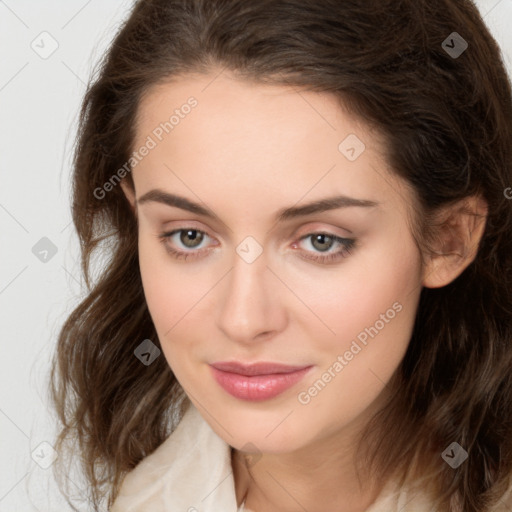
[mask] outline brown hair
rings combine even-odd
[[[77,452],[90,488],[89,498],[96,511],[105,497],[112,504],[124,475],[165,440],[183,413],[184,394],[163,356],[147,368],[133,354],[144,338],[159,343],[143,294],[137,254],[137,222],[119,185],[100,198],[96,192],[131,158],[138,104],[150,86],[182,74],[224,68],[245,80],[295,86],[336,95],[353,113],[384,135],[390,167],[410,184],[418,199],[416,207],[423,242],[428,241],[433,217],[438,208],[477,193],[488,203],[488,218],[476,258],[456,280],[441,288],[422,290],[414,329],[406,355],[389,384],[393,390],[391,401],[364,434],[369,450],[363,462],[367,471],[404,477],[414,461],[440,507],[449,511],[484,512],[509,488],[512,468],[512,208],[504,193],[512,184],[512,89],[499,49],[472,1],[466,0],[138,0],[114,40],[83,100],[74,161],[72,216],[81,243],[82,267],[89,293],[71,313],[59,335],[51,375],[51,396],[62,425],[55,447],[63,454]],[[454,470],[441,459],[441,452],[455,440],[470,454],[466,462]],[[455,31],[469,44],[467,50],[455,59],[442,44]],[[110,261],[92,283],[90,262],[93,252],[103,248]],[[130,172],[124,179],[134,187]],[[65,451],[67,441],[76,442]]]

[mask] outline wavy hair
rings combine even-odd
[[[97,193],[131,157],[138,105],[149,87],[187,73],[206,73],[214,69],[227,69],[239,78],[263,84],[292,85],[335,95],[353,114],[379,131],[385,139],[386,157],[391,169],[415,190],[418,232],[425,251],[434,236],[434,215],[442,207],[478,193],[489,205],[485,229],[474,261],[451,283],[438,289],[423,288],[409,347],[390,384],[393,398],[362,434],[367,450],[362,470],[405,480],[415,466],[414,475],[431,494],[440,511],[485,512],[498,503],[511,482],[512,465],[512,204],[506,191],[512,186],[512,90],[500,50],[471,0],[138,0],[118,31],[88,85],[81,109],[73,160],[72,217],[80,241],[81,266],[88,292],[68,317],[60,330],[52,364],[50,383],[52,402],[60,422],[56,447],[63,461],[79,453],[80,467],[88,482],[88,501],[96,511],[104,499],[111,506],[125,474],[156,449],[175,428],[184,410],[185,395],[164,358],[157,358],[150,368],[140,364],[133,351],[146,338],[160,345],[144,297],[138,261],[136,220],[120,185],[103,196]],[[440,453],[455,440],[470,454],[466,462],[454,470],[442,460]],[[458,31],[469,47],[456,59],[443,42]],[[99,252],[109,258],[96,277],[92,275],[91,257]],[[131,172],[122,178],[133,188]],[[56,473],[61,479],[65,470],[56,464]]]

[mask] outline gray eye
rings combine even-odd
[[[310,236],[312,243],[313,247],[323,252],[328,250],[331,248],[334,241],[333,237],[325,234],[315,234]]]
[[[186,247],[191,248],[196,248],[201,243],[204,238],[204,234],[197,230],[188,229],[186,230],[181,230],[179,238],[181,243]]]

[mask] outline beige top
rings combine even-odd
[[[231,447],[213,431],[191,402],[189,407],[174,432],[151,454],[142,460],[132,471],[127,474],[121,486],[120,492],[109,512],[240,512],[244,510],[243,504],[237,509],[234,480],[231,463]],[[431,508],[423,496],[408,496],[404,490],[393,491],[393,487],[389,483],[374,503],[366,512],[431,512]],[[495,510],[510,512],[510,509],[502,507]],[[244,512],[251,512],[248,508]]]

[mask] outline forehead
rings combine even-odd
[[[205,192],[223,184],[227,195],[229,188],[260,193],[270,186],[283,195],[289,194],[289,201],[296,202],[307,193],[312,200],[317,195],[333,192],[349,195],[386,201],[386,196],[397,192],[402,185],[397,177],[391,173],[384,158],[384,142],[379,133],[348,113],[335,95],[302,90],[288,86],[260,84],[239,80],[226,73],[206,75],[185,75],[150,88],[140,101],[136,125],[135,151],[151,138],[155,146],[133,172],[135,180],[145,191],[152,186],[173,185],[177,175],[184,177],[193,189]]]
[[[192,109],[190,117],[199,121],[194,128],[210,130],[208,139],[212,137],[211,129],[216,128],[220,135],[220,130],[225,132],[232,128],[237,128],[237,135],[248,135],[261,142],[277,133],[281,136],[286,135],[280,129],[288,128],[287,133],[296,137],[318,134],[319,138],[329,134],[327,142],[337,139],[350,130],[354,131],[371,146],[378,146],[379,135],[376,131],[370,132],[370,128],[345,110],[339,98],[332,94],[309,91],[293,86],[262,84],[239,79],[226,72],[212,74],[198,74],[182,75],[150,87],[140,99],[137,118],[137,136],[144,136],[161,123],[169,120],[174,113],[179,114],[182,109],[189,111],[187,104],[193,97],[198,105]],[[172,136],[179,135],[180,131],[173,128]],[[240,132],[241,125],[246,127]],[[246,122],[250,115],[250,123]],[[182,114],[178,119],[183,120]]]

